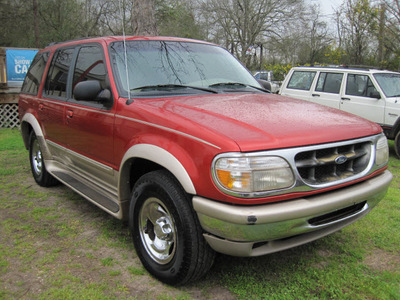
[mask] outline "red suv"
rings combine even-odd
[[[129,221],[137,254],[148,271],[162,281],[171,284],[181,284],[195,280],[205,274],[212,265],[215,251],[236,256],[256,256],[278,251],[306,243],[336,231],[364,216],[383,198],[393,176],[387,170],[388,144],[380,126],[358,117],[319,105],[268,93],[237,60],[224,49],[214,44],[186,39],[158,37],[104,37],[53,44],[40,51],[35,58],[25,79],[19,103],[22,136],[29,154],[33,177],[39,185],[48,187],[60,181],[115,217]]]

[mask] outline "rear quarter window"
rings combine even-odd
[[[287,86],[287,88],[292,89],[305,90],[309,90],[311,87],[313,81],[316,74],[316,72],[312,71],[294,71],[291,77]]]
[[[21,89],[21,93],[33,95],[37,95],[39,90],[40,85],[47,62],[49,58],[49,52],[44,52],[42,53],[38,53],[35,57],[29,69],[24,81],[23,85]]]

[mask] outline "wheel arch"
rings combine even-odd
[[[21,121],[21,133],[26,150],[27,149],[29,149],[29,140],[31,132],[34,131],[37,138],[40,144],[44,158],[46,159],[50,159],[51,158],[51,154],[47,146],[42,129],[38,121],[34,115],[30,113],[26,113],[23,117]]]
[[[127,219],[128,215],[132,189],[136,181],[143,175],[149,172],[160,169],[165,169],[173,175],[188,195],[189,194],[196,194],[196,189],[187,171],[181,162],[176,157],[166,150],[157,146],[149,144],[138,144],[131,147],[125,154],[122,160],[119,175],[119,184],[118,188],[120,201],[126,205],[123,209],[123,219]]]

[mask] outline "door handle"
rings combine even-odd
[[[343,97],[342,96],[341,100],[345,101],[349,101],[352,99]]]
[[[318,94],[312,94],[313,97],[320,97],[320,95]]]
[[[67,110],[67,118],[71,119],[73,116],[74,112],[71,110]]]
[[[44,109],[44,105],[41,103],[40,102],[38,109],[40,110],[38,111],[43,111]]]

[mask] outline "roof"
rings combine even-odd
[[[54,47],[58,47],[61,45],[65,46],[70,45],[74,45],[79,44],[83,42],[88,43],[95,43],[95,42],[108,44],[117,41],[123,41],[125,38],[125,41],[142,40],[168,41],[185,42],[191,42],[207,44],[213,44],[208,42],[204,41],[185,38],[174,37],[154,36],[106,36],[102,37],[85,37],[73,40],[58,42],[53,42],[46,46],[46,49]]]

